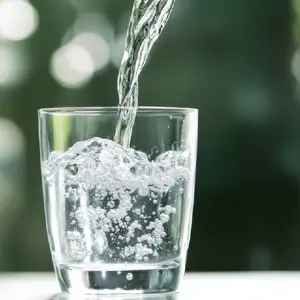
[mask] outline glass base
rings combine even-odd
[[[61,264],[56,267],[57,276],[62,290],[74,294],[94,295],[101,294],[133,294],[156,293],[163,293],[172,292],[177,290],[181,279],[184,272],[185,266],[177,261],[172,261],[174,262],[161,265],[141,264],[127,264],[120,268],[120,264],[102,264],[96,269],[94,264],[92,269],[86,264],[83,269],[82,265]]]

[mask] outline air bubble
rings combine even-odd
[[[132,273],[128,273],[127,275],[126,273],[126,279],[127,281],[131,281],[133,278],[133,274]]]
[[[79,142],[64,153],[57,153],[49,157],[49,163],[45,162],[47,170],[43,173],[47,181],[59,174],[59,170],[63,171],[65,176],[60,184],[63,188],[62,193],[68,204],[70,218],[66,228],[79,230],[74,232],[68,231],[68,252],[73,259],[80,260],[86,258],[90,259],[89,255],[98,255],[100,260],[111,259],[117,261],[127,258],[131,261],[148,261],[148,256],[158,257],[158,249],[164,249],[166,241],[169,237],[166,232],[166,223],[170,222],[171,214],[175,214],[173,190],[183,191],[181,184],[187,180],[188,169],[184,166],[188,156],[184,153],[171,151],[165,155],[161,154],[157,160],[150,162],[145,154],[125,148],[112,141],[99,138],[94,138],[87,141]],[[163,208],[161,203],[169,203]],[[90,232],[85,232],[84,228],[90,229]],[[131,169],[133,165],[136,169]]]
[[[160,219],[163,223],[167,223],[168,222],[170,218],[169,215],[163,213],[163,214],[160,215]]]

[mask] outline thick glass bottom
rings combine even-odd
[[[177,290],[184,271],[185,265],[176,260],[163,264],[101,264],[97,266],[94,264],[89,265],[63,264],[56,265],[57,276],[62,290],[74,294],[94,295],[101,294],[132,294],[155,293],[163,293],[172,292]]]

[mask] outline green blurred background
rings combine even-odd
[[[284,270],[300,270],[300,97],[300,52],[297,48],[300,41],[300,0],[178,0],[170,22],[153,50],[151,57],[141,77],[140,94],[140,105],[196,107],[200,109],[198,164],[193,231],[187,267],[189,271]],[[52,269],[46,235],[40,175],[37,127],[37,110],[44,107],[65,106],[104,106],[117,104],[116,80],[124,43],[124,36],[133,1],[120,0],[0,0],[0,271],[46,271]]]

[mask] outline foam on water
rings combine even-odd
[[[176,214],[176,202],[181,196],[181,191],[189,176],[189,153],[171,151],[161,154],[153,161],[149,161],[146,154],[132,149],[125,148],[112,141],[99,138],[95,138],[77,143],[65,152],[53,152],[43,164],[43,173],[49,186],[58,184],[56,179],[60,178],[67,209],[67,231],[65,232],[66,256],[73,261],[81,261],[87,259],[91,261],[103,260],[117,262],[121,261],[136,262],[153,260],[159,256],[159,252],[168,249],[175,249],[177,241],[170,243],[168,239],[168,223]]]

